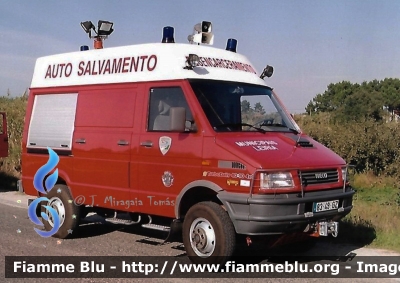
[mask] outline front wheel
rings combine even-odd
[[[189,209],[184,219],[182,233],[183,231],[183,242],[188,256],[193,263],[223,263],[229,259],[234,253],[236,241],[236,234],[232,223],[227,212],[217,203],[209,202],[200,202]]]

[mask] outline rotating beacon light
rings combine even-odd
[[[113,28],[113,23],[108,21],[99,20],[97,30],[93,23],[90,21],[81,22],[81,26],[86,33],[88,34],[89,38],[94,39],[94,48],[97,49],[102,49],[103,47],[103,41],[114,31]],[[95,34],[93,37],[92,34],[92,30]]]
[[[80,51],[88,51],[89,49],[90,48],[86,45],[84,45],[80,47]]]
[[[212,32],[212,23],[207,21],[202,21],[202,22],[195,25],[194,28],[193,34],[188,36],[189,43],[205,44],[213,45],[214,36]]]
[[[228,39],[227,43],[226,50],[231,51],[236,53],[237,47],[237,40],[235,39],[229,38],[231,39]]]
[[[167,26],[163,28],[162,41],[162,43],[175,43],[174,38],[174,28],[169,26]]]

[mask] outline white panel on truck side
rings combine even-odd
[[[54,94],[36,95],[33,107],[32,115],[29,128],[27,147],[30,148],[44,148],[48,147],[56,149],[72,150],[72,138],[74,126],[78,93],[68,93],[66,94]]]

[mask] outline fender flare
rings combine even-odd
[[[195,187],[205,187],[217,193],[217,194],[222,191],[224,191],[225,190],[218,185],[210,181],[204,180],[197,180],[190,183],[189,183],[181,190],[176,199],[175,211],[175,215],[176,219],[180,219],[180,212],[179,214],[181,200],[186,193],[187,192],[191,189]]]

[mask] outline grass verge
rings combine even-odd
[[[356,191],[353,202],[354,207],[351,213],[343,219],[339,234],[340,241],[348,242],[359,245],[394,250],[400,253],[400,237],[397,236],[400,234],[400,192],[395,182],[387,178],[383,179],[370,175],[364,174],[355,176],[353,183]]]

